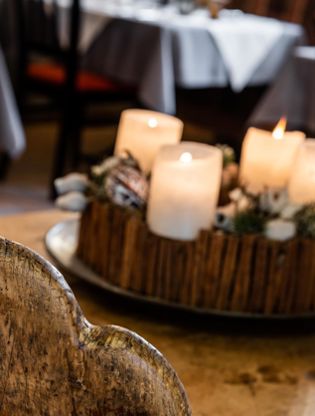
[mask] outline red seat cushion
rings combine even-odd
[[[33,79],[51,84],[61,86],[65,83],[66,76],[65,69],[60,65],[53,63],[30,63],[27,69],[27,76]],[[118,91],[124,88],[99,75],[95,74],[85,71],[79,71],[77,79],[77,88],[79,91],[86,92],[100,91],[101,92],[111,92]]]

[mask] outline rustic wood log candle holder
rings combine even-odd
[[[287,242],[279,242],[268,240],[260,235],[231,235],[216,231],[201,231],[197,240],[191,242],[171,240],[152,234],[140,216],[119,207],[94,201],[82,215],[77,252],[78,256],[107,282],[134,293],[185,306],[221,312],[256,314],[263,316],[284,316],[313,314],[315,310],[315,241],[295,238]]]

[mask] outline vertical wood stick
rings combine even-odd
[[[102,249],[102,252],[100,260],[101,266],[101,275],[105,280],[109,280],[109,269],[110,247],[110,240],[112,211],[108,204],[102,204],[102,218],[100,218],[99,227],[101,231],[100,237],[100,241],[98,243]]]
[[[191,305],[195,306],[200,305],[203,299],[204,295],[204,289],[205,281],[204,277],[205,273],[205,265],[207,253],[206,252],[209,231],[203,229],[199,234],[198,238],[195,245],[195,254],[194,258],[192,274],[191,299]]]
[[[230,306],[232,311],[245,312],[247,306],[250,284],[250,277],[252,272],[251,268],[252,262],[252,257],[254,250],[254,246],[257,236],[255,235],[245,235],[240,237],[241,239],[241,248],[239,262],[236,273],[236,278],[234,284],[233,292]]]
[[[311,260],[312,252],[311,247],[312,243],[308,240],[304,239],[300,241],[300,258],[298,270],[298,275],[299,277],[296,281],[295,310],[299,313],[307,312],[309,303],[308,301],[309,297],[308,295],[312,292],[312,278],[311,274],[312,268],[312,258]]]
[[[173,273],[172,263],[176,261],[176,260],[173,256],[174,246],[176,245],[176,241],[168,240],[166,243],[165,264],[164,275],[165,275],[164,279],[165,285],[165,292],[164,290],[165,299],[169,301],[173,299],[172,291],[172,287]]]
[[[122,257],[121,234],[121,230],[123,226],[123,222],[124,216],[122,209],[118,207],[111,207],[112,213],[112,221],[110,229],[109,258],[109,279],[111,283],[115,284],[119,284],[119,269],[118,271],[119,260],[121,261]]]
[[[229,302],[229,297],[235,275],[238,260],[239,238],[232,236],[228,236],[227,243],[227,249],[226,253],[223,267],[221,283],[219,287],[215,308],[219,310],[225,310]]]
[[[288,295],[291,290],[290,286],[292,285],[291,279],[292,269],[295,274],[295,259],[297,255],[297,250],[296,239],[288,241],[286,245],[286,256],[284,265],[284,269],[282,279],[282,283],[279,288],[278,300],[278,304],[275,312],[282,314],[286,314],[286,305],[288,301]]]
[[[204,304],[209,308],[215,308],[221,282],[222,269],[225,253],[226,235],[219,233],[212,233],[211,243],[205,267],[206,275],[205,280],[207,287],[205,295]]]
[[[91,208],[90,232],[89,235],[90,243],[88,249],[88,250],[90,254],[90,263],[92,268],[97,271],[98,261],[99,263],[98,250],[98,244],[94,244],[96,243],[94,242],[98,240],[94,238],[98,234],[97,232],[99,228],[98,219],[98,211],[99,203],[95,201],[95,202],[92,203]]]
[[[267,271],[268,251],[268,240],[263,237],[258,237],[256,246],[255,253],[253,253],[254,259],[253,273],[251,278],[252,282],[252,291],[251,298],[249,302],[249,308],[252,312],[257,313],[263,312],[264,309],[265,295],[267,288],[268,275]]]
[[[182,303],[182,298],[183,290],[186,286],[186,278],[187,272],[186,274],[188,259],[188,246],[186,242],[178,241],[176,244],[173,261],[173,271],[172,286],[173,300],[177,302]]]
[[[133,265],[135,254],[134,250],[136,245],[137,236],[139,223],[136,217],[130,216],[126,223],[125,236],[123,244],[123,251],[121,268],[120,275],[120,286],[125,289],[129,289],[131,285],[131,277],[132,277],[131,273]]]
[[[279,306],[280,298],[280,289],[283,285],[283,281],[287,278],[285,275],[286,268],[285,263],[287,258],[286,251],[286,244],[273,241],[275,242],[271,242],[271,252],[269,261],[268,280],[268,284],[266,294],[266,298],[264,311],[266,314],[270,314],[274,313]]]
[[[86,227],[88,221],[89,215],[90,217],[91,204],[89,204],[86,209],[82,214],[80,220],[78,238],[77,254],[80,259],[87,262],[86,245],[86,241],[88,238],[88,233]]]
[[[158,265],[158,237],[150,233],[148,236],[147,245],[146,269],[145,276],[146,276],[145,287],[145,293],[150,296],[156,296],[156,273]]]
[[[185,242],[184,248],[185,252],[185,268],[183,278],[182,286],[180,292],[180,302],[185,305],[189,304],[190,300],[191,283],[192,271],[193,273],[194,256],[195,244],[192,242]]]
[[[136,218],[137,222],[137,226],[136,239],[134,248],[133,253],[134,253],[132,265],[132,276],[130,286],[135,292],[141,293],[144,291],[143,286],[143,282],[144,278],[143,274],[144,266],[144,262],[147,260],[143,258],[143,250],[144,242],[146,241],[147,229],[144,223],[138,218]]]
[[[165,255],[165,241],[164,237],[159,239],[158,248],[158,260],[156,277],[157,283],[156,287],[157,293],[156,293],[159,298],[163,298],[164,287],[164,283]]]
[[[311,289],[308,297],[308,301],[307,303],[308,307],[308,311],[315,311],[315,242],[311,240],[311,264],[310,269]]]
[[[287,289],[285,302],[284,313],[289,315],[290,314],[294,312],[294,303],[296,284],[296,279],[298,270],[299,254],[299,242],[296,238],[293,243],[293,255],[291,256],[290,267],[291,265],[289,272],[288,270],[287,283]]]

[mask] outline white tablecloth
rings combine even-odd
[[[315,134],[315,47],[298,47],[295,51],[285,68],[278,77],[273,85],[263,98],[255,110],[250,119],[250,124],[254,125],[275,124],[281,116],[285,115],[288,119],[290,128],[299,128],[307,130]]]
[[[210,19],[208,9],[199,9],[185,16],[181,15],[174,6],[160,7],[156,4],[146,5],[144,1],[135,0],[130,7],[121,5],[116,1],[84,0],[82,3],[83,13],[79,46],[82,53],[86,51],[97,36],[113,18],[123,18],[135,21],[149,22],[173,29],[188,28],[197,29],[202,28],[210,33],[226,67],[232,89],[237,92],[245,88],[257,68],[263,61],[273,47],[278,43],[285,31],[284,24],[274,19],[267,19],[252,15],[244,14],[240,11],[234,10],[225,10],[221,12],[219,20]],[[59,36],[61,45],[67,46],[68,42],[69,24],[69,0],[58,0],[60,13],[59,26]],[[51,0],[46,0],[46,8],[48,15],[51,10]]]
[[[82,0],[83,15],[80,47],[83,57],[84,66],[102,74],[138,85],[140,99],[148,106],[158,110],[170,113],[176,113],[175,90],[176,85],[186,88],[201,88],[230,86],[237,92],[248,86],[263,85],[272,81],[291,52],[293,47],[303,41],[304,32],[300,26],[254,16],[246,15],[238,11],[224,11],[219,20],[210,19],[205,11],[198,11],[189,15],[180,15],[171,7],[160,8],[149,5],[143,0],[128,1],[110,0]],[[60,39],[63,44],[67,43],[69,0],[57,0],[60,7],[62,19],[59,28]],[[46,0],[48,5],[48,13],[50,0]]]
[[[23,129],[16,104],[7,70],[2,53],[0,48],[0,151],[4,152],[10,155],[10,157],[15,158],[19,156],[23,151],[25,147],[25,138]]]

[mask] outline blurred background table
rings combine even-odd
[[[235,147],[238,153],[244,132],[245,123],[263,93],[272,83],[285,67],[295,47],[305,42],[305,32],[301,25],[244,13],[238,10],[223,10],[217,20],[210,18],[207,11],[198,9],[187,15],[182,15],[172,6],[160,7],[152,2],[137,1],[133,2],[120,2],[92,0],[86,0],[82,2],[81,53],[81,64],[83,68],[119,82],[135,86],[139,100],[144,106],[158,111],[175,114],[186,122],[212,130],[215,141],[227,143]],[[66,14],[68,0],[59,0],[60,9],[64,14],[63,24],[59,28],[59,39],[66,44],[67,23]]]
[[[187,89],[203,89],[213,87],[226,87],[231,85],[234,92],[241,92],[245,87],[270,84],[287,61],[294,47],[304,41],[304,32],[301,26],[289,23],[246,14],[236,10],[223,10],[218,20],[211,19],[207,10],[197,10],[183,16],[173,6],[161,7],[153,2],[137,1],[124,5],[114,1],[84,0],[82,4],[81,50],[83,58],[82,63],[85,68],[123,82],[137,86],[140,100],[147,106],[156,110],[169,113],[176,113],[176,87]],[[69,2],[65,0],[58,0],[59,7],[64,14],[63,23],[59,29],[61,43],[66,43],[67,25],[66,13]],[[233,42],[233,51],[228,45]],[[242,77],[241,83],[234,80]],[[246,74],[242,76],[245,68]]]
[[[129,301],[94,287],[67,274],[66,278],[75,294],[86,316],[92,322],[100,325],[110,323],[124,326],[139,333],[160,350],[176,369],[186,388],[190,399],[194,416],[257,416],[313,416],[315,412],[315,326],[313,321],[272,322],[244,321],[186,315],[170,310],[158,309]],[[53,224],[74,216],[52,210],[4,217],[0,218],[0,234],[26,245],[47,257],[43,241],[45,233]]]
[[[219,19],[211,19],[206,9],[198,9],[189,14],[183,15],[172,5],[161,7],[158,1],[140,0],[125,0],[119,1],[107,0],[81,0],[81,29],[79,43],[81,68],[122,85],[133,86],[139,100],[146,107],[169,113],[175,113],[186,122],[211,130],[216,141],[226,142],[239,149],[244,132],[245,122],[264,91],[285,67],[295,46],[305,42],[305,32],[301,25],[244,13],[239,10],[222,10]],[[52,3],[58,4],[58,36],[60,44],[66,46],[69,40],[69,0],[45,0],[46,15],[51,17]],[[34,16],[37,10],[32,7],[32,27],[43,42],[43,11],[40,11],[37,25]],[[6,5],[3,11],[9,14],[13,3],[7,0],[0,0],[0,4]],[[10,25],[14,19],[5,17],[2,13],[2,26]],[[17,32],[11,29],[10,40],[14,39]],[[8,45],[10,59],[14,54],[12,48]],[[40,4],[40,1],[28,0],[29,4]]]

